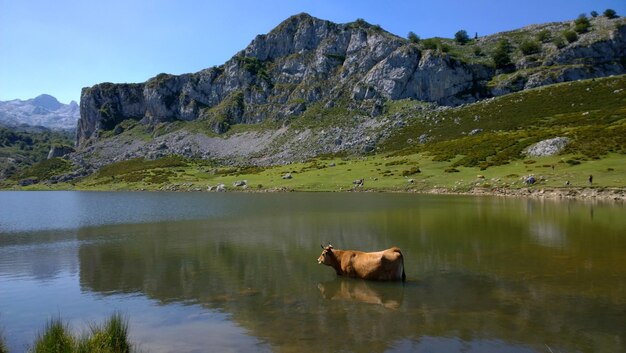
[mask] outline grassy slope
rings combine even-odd
[[[477,187],[490,188],[494,187],[519,188],[526,186],[522,183],[523,176],[534,175],[540,180],[538,187],[563,187],[567,180],[573,186],[588,186],[588,175],[594,175],[594,186],[624,188],[626,182],[626,75],[603,79],[566,83],[513,94],[458,108],[440,111],[416,110],[406,127],[390,137],[384,145],[383,153],[366,157],[320,158],[308,162],[267,168],[228,168],[216,166],[206,161],[194,161],[171,157],[157,161],[133,160],[114,164],[74,185],[35,185],[27,188],[39,188],[101,190],[174,190],[205,189],[223,182],[230,190],[234,181],[247,180],[249,190],[283,189],[309,191],[339,191],[354,188],[352,181],[364,178],[364,189],[379,190],[428,190],[439,188],[462,192]],[[563,155],[527,158],[519,152],[532,142],[556,136],[568,136],[572,141]],[[388,107],[389,113],[410,110],[415,101],[392,102]],[[428,134],[430,142],[421,145],[414,141],[422,134]],[[476,128],[484,129],[482,133],[472,136],[467,133]],[[410,175],[402,174],[417,167],[421,172]],[[292,173],[293,179],[281,179],[285,173]],[[458,172],[448,172],[452,167]]]
[[[94,175],[74,185],[63,184],[49,185],[34,185],[24,189],[38,189],[119,190],[204,190],[208,187],[223,183],[230,189],[239,189],[232,186],[233,181],[247,180],[249,190],[278,190],[283,189],[305,191],[345,191],[354,187],[352,182],[357,179],[364,179],[364,189],[396,191],[410,190],[425,191],[435,188],[445,188],[453,191],[464,192],[476,187],[490,188],[495,187],[520,188],[525,186],[521,180],[522,176],[533,174],[546,180],[538,182],[538,187],[562,187],[566,181],[570,181],[572,187],[586,187],[589,174],[594,174],[594,186],[623,187],[626,183],[626,165],[624,156],[613,154],[599,160],[592,160],[573,166],[563,162],[569,156],[562,156],[535,158],[536,163],[528,164],[520,161],[482,171],[477,168],[459,167],[456,173],[443,172],[450,163],[444,162],[433,162],[429,157],[418,154],[399,157],[387,157],[383,155],[357,158],[347,160],[341,159],[318,160],[307,163],[276,167],[259,170],[237,172],[228,168],[213,168],[191,162],[184,166],[164,168],[149,168],[137,179],[134,173],[120,174],[115,177]],[[403,177],[402,172],[410,169],[419,165],[420,173]],[[282,179],[283,175],[288,172],[294,177],[289,180]],[[414,179],[414,183],[409,183],[408,179]],[[478,178],[479,174],[486,178]]]

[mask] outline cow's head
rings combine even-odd
[[[333,249],[332,245],[330,243],[326,246],[322,245],[321,246],[323,250],[319,258],[318,259],[318,264],[321,264],[330,265],[331,263],[330,257],[334,254],[332,254],[332,249]]]

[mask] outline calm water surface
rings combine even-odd
[[[62,316],[78,333],[117,310],[128,315],[132,340],[145,352],[520,352],[626,352],[626,209],[625,205],[490,198],[393,194],[316,194],[306,193],[268,194],[146,193],[33,192],[0,192],[0,325],[11,352],[25,352],[48,318]],[[331,241],[335,247],[372,251],[396,245],[403,249],[408,283],[376,283],[338,278],[330,268],[317,264],[321,243]]]

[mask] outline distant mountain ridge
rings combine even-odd
[[[8,101],[0,101],[0,123],[9,126],[18,126],[24,124],[34,126],[41,126],[56,130],[68,130],[75,129],[80,116],[79,106],[74,100],[68,104],[64,104],[60,102],[53,96],[46,94],[42,94],[32,99],[24,100],[17,99]]]

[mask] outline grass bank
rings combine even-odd
[[[128,338],[128,322],[120,313],[115,313],[102,325],[90,325],[89,329],[81,335],[77,335],[73,334],[68,324],[65,323],[59,318],[50,319],[43,330],[38,336],[29,351],[33,353],[127,353],[134,352]],[[0,352],[8,352],[6,349],[2,351],[2,345],[0,345]]]

